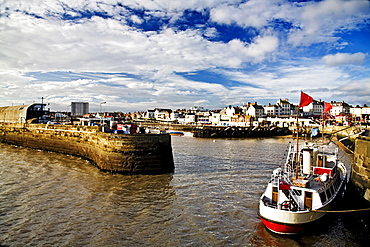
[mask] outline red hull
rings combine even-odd
[[[273,232],[280,234],[296,234],[301,232],[305,228],[301,225],[287,224],[272,222],[265,219],[261,218],[261,220],[266,227],[267,228]]]

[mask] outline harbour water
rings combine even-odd
[[[272,170],[284,161],[284,154],[288,146],[289,138],[223,139],[200,139],[187,135],[180,137],[172,136],[172,143],[176,169],[174,174],[151,176],[138,175],[132,176],[116,175],[102,172],[85,160],[75,157],[54,153],[0,144],[0,246],[369,246],[369,212],[340,214],[336,213],[327,215],[324,220],[302,235],[291,237],[278,236],[266,230],[258,218],[258,200],[268,181]],[[350,155],[340,153],[350,161]]]

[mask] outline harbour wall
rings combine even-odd
[[[237,127],[233,126],[225,127],[212,126],[203,127],[194,129],[193,136],[203,138],[232,138],[255,137],[262,137],[279,136],[291,134],[290,130],[287,128],[283,128],[266,126],[244,127]]]
[[[351,181],[358,195],[359,195],[365,199],[370,202],[370,137],[362,137],[356,139],[355,142],[354,161],[352,167]]]
[[[101,170],[115,173],[128,174],[161,174],[174,172],[174,165],[170,135],[166,134],[132,134],[130,135],[107,133],[100,132],[99,127],[85,126],[59,125],[31,124],[13,124],[5,123],[0,126],[0,142],[32,148],[62,153],[82,157],[89,160]]]

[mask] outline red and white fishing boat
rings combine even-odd
[[[316,143],[299,143],[297,134],[297,141],[290,144],[288,152],[284,166],[276,168],[273,172],[270,180],[265,191],[262,195],[259,202],[259,215],[264,225],[273,232],[281,234],[296,234],[301,232],[308,225],[322,218],[326,213],[332,209],[334,203],[343,196],[347,181],[347,171],[345,165],[338,159],[338,146],[333,143],[324,143],[324,139]]]
[[[345,165],[338,158],[338,147],[332,143],[325,145],[320,145],[313,143],[307,143],[303,144],[291,144],[289,148],[288,155],[284,167],[280,167],[274,170],[270,180],[265,191],[260,198],[259,207],[259,215],[264,225],[270,230],[276,233],[283,234],[294,234],[299,233],[309,224],[323,217],[327,211],[331,210],[333,205],[338,198],[343,196],[347,180],[347,174]]]

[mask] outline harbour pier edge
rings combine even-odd
[[[0,126],[0,142],[32,148],[72,155],[81,157],[90,161],[100,169],[109,172],[123,174],[160,174],[173,173],[175,168],[174,163],[170,135],[166,134],[117,134],[100,132],[99,127],[93,126],[59,125],[33,124],[20,124],[2,123]]]

